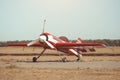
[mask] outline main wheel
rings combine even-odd
[[[80,60],[81,59],[77,59],[78,63]]]
[[[66,57],[62,58],[63,63],[64,62],[68,61],[67,60]]]
[[[80,58],[81,54],[78,54],[78,58],[77,61],[80,61]]]
[[[33,57],[33,62],[37,62],[37,58],[35,57]]]

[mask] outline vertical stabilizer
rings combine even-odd
[[[78,38],[77,41],[77,43],[82,43],[82,39],[80,38]]]

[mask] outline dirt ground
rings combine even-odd
[[[32,57],[34,56],[0,56],[0,80],[56,80],[54,79],[61,80],[67,80],[65,79],[72,80],[110,80],[120,80],[120,56],[83,56],[80,62],[76,62],[76,57],[74,56],[64,56],[58,57],[60,56],[41,56],[39,60],[38,58],[38,62],[34,63],[32,61]],[[7,53],[7,54],[14,53],[30,53],[30,54],[34,53],[38,53],[43,49],[35,48],[36,49],[30,48],[24,48],[24,51],[22,47],[18,48],[19,47],[3,47],[1,48],[0,49],[0,54]],[[105,49],[103,48],[97,49],[97,53],[96,51],[95,54],[100,53],[108,53],[108,54],[112,53],[117,54],[115,53],[120,54],[120,47],[110,47]],[[62,61],[61,63],[61,57],[62,57],[66,57],[68,61],[68,62],[63,63]],[[46,52],[47,54],[56,53],[55,51],[47,50]]]
[[[72,70],[68,69],[47,69],[31,68],[15,68],[9,67],[7,68],[0,68],[0,80],[120,80],[120,69],[104,70],[105,69],[100,70],[96,69],[70,69]]]

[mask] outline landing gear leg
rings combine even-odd
[[[77,61],[80,61],[80,54],[78,54],[78,58]]]
[[[82,56],[81,54],[78,54],[77,58],[78,57],[77,61],[81,61],[80,60]]]
[[[59,55],[61,60],[63,61],[61,62],[67,62],[67,58],[65,57],[62,58],[61,54],[58,52]]]
[[[33,57],[33,62],[37,62],[37,60],[42,54],[43,56],[44,51],[45,53],[46,48],[44,48],[44,50],[37,56],[39,57]]]

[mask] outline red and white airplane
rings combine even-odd
[[[36,62],[38,58],[44,53],[46,49],[51,49],[63,52],[69,54],[75,55],[77,57],[77,61],[79,61],[82,56],[81,52],[87,52],[87,49],[90,49],[88,50],[92,52],[96,50],[92,47],[105,47],[105,46],[104,44],[96,43],[82,43],[82,41],[79,37],[77,41],[77,42],[72,43],[74,42],[68,42],[61,39],[49,33],[48,32],[43,32],[39,37],[38,39],[31,42],[27,44],[26,43],[24,44],[10,44],[7,46],[35,46],[42,47],[44,48],[42,52],[38,55],[38,57],[33,57],[33,62]],[[66,58],[62,58],[62,61],[65,62],[66,60]],[[44,31],[44,29],[42,30]],[[91,47],[93,48],[90,48]]]

